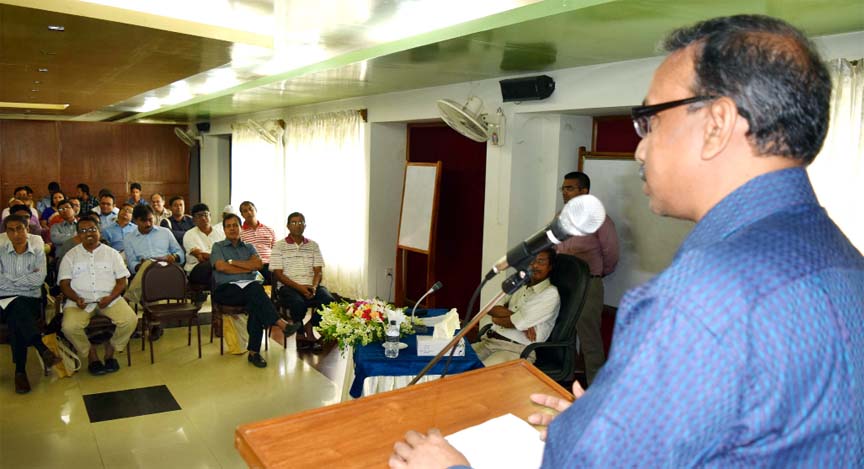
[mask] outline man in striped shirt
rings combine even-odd
[[[276,241],[274,230],[260,222],[257,218],[257,207],[250,201],[245,201],[240,204],[240,213],[244,220],[242,227],[241,236],[242,241],[246,243],[251,244],[255,247],[263,263],[261,273],[265,279],[265,284],[271,284],[271,277],[269,266],[271,254]]]
[[[301,327],[307,308],[329,304],[335,300],[328,290],[320,284],[323,273],[324,261],[317,243],[303,236],[306,224],[304,214],[295,212],[289,215],[287,225],[290,235],[276,243],[271,256],[270,268],[279,283],[278,296],[281,305],[288,308],[298,331],[297,340],[298,351],[310,351],[317,352],[323,350],[322,343],[314,338],[313,328],[320,323],[321,315],[313,313],[311,320],[305,325],[305,332]]]

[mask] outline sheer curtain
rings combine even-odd
[[[358,298],[366,295],[366,275],[365,262],[368,231],[368,173],[365,155],[364,123],[356,110],[295,117],[286,120],[285,150],[284,195],[287,212],[302,211],[307,221],[306,236],[319,243],[325,262],[323,283],[331,290],[347,297]]]
[[[232,133],[231,164],[231,204],[238,213],[241,202],[248,200],[254,203],[257,209],[259,221],[274,229],[278,237],[285,235],[287,213],[281,189],[285,186],[283,148],[282,137],[284,132],[276,121],[265,121],[260,124],[276,139],[275,143],[267,141],[256,130],[246,123],[233,124]],[[222,207],[212,207],[214,221],[220,219]]]
[[[818,198],[821,204],[859,251],[864,252],[864,219],[861,215],[860,203],[864,198],[864,122],[864,61],[860,60],[853,62],[843,59],[837,59],[829,63],[833,86],[829,130],[821,152],[809,167],[808,171]]]

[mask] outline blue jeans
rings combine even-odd
[[[296,322],[302,321],[306,314],[307,308],[311,307],[320,308],[320,306],[328,304],[335,301],[331,293],[324,287],[319,285],[313,298],[307,299],[296,290],[287,286],[280,287],[278,291],[278,296],[280,304],[288,309],[292,319]],[[312,326],[318,326],[322,317],[318,314],[313,314],[311,320]]]

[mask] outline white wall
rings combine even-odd
[[[210,206],[212,212],[221,214],[222,207],[230,203],[230,141],[227,135],[214,135],[210,134],[202,137],[200,156],[201,202]],[[221,215],[217,218],[222,220]],[[214,222],[218,220],[215,216]]]
[[[484,272],[513,244],[541,227],[560,208],[559,177],[570,170],[570,157],[575,161],[575,145],[590,146],[590,130],[586,131],[587,116],[607,113],[610,108],[626,108],[640,103],[649,85],[652,74],[662,57],[644,59],[545,72],[556,80],[556,92],[549,98],[539,102],[502,103],[497,79],[356,98],[222,119],[211,122],[211,133],[230,133],[230,123],[250,118],[263,119],[347,109],[367,109],[370,123],[369,148],[370,180],[369,293],[381,295],[382,289],[376,277],[383,278],[382,268],[392,264],[395,254],[395,234],[399,216],[399,193],[394,187],[380,188],[382,180],[401,189],[401,174],[404,164],[404,151],[397,146],[390,154],[387,147],[397,141],[402,128],[381,124],[437,119],[436,100],[442,98],[464,100],[471,95],[480,96],[490,114],[501,106],[508,122],[502,147],[487,145],[487,158],[483,261]],[[816,43],[826,59],[839,57],[856,58],[864,56],[864,31],[816,39]],[[606,302],[615,305],[622,291],[644,280],[647,271],[631,272],[633,260],[622,262],[622,270],[614,275],[622,279]],[[220,189],[207,186],[220,179],[207,179],[203,173],[208,157],[202,149],[202,197],[207,201],[209,192],[221,196]],[[659,268],[671,259],[641,259],[639,263]],[[610,194],[606,203],[615,205],[616,194]],[[495,285],[484,291],[484,298],[490,298]]]

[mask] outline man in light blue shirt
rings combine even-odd
[[[127,235],[137,230],[137,226],[131,222],[132,219],[133,205],[125,202],[120,209],[115,222],[102,229],[101,233],[101,237],[108,242],[111,247],[120,252],[124,252],[124,240]]]
[[[99,215],[100,221],[100,226],[106,227],[113,223],[116,219],[119,210],[115,205],[115,197],[110,192],[104,192],[99,199],[99,206],[93,210]]]
[[[144,260],[151,260],[182,264],[185,259],[183,250],[174,237],[171,231],[154,225],[155,217],[152,208],[148,205],[136,205],[132,214],[137,229],[125,236],[123,243],[125,249],[126,259],[130,272],[135,274]]]

